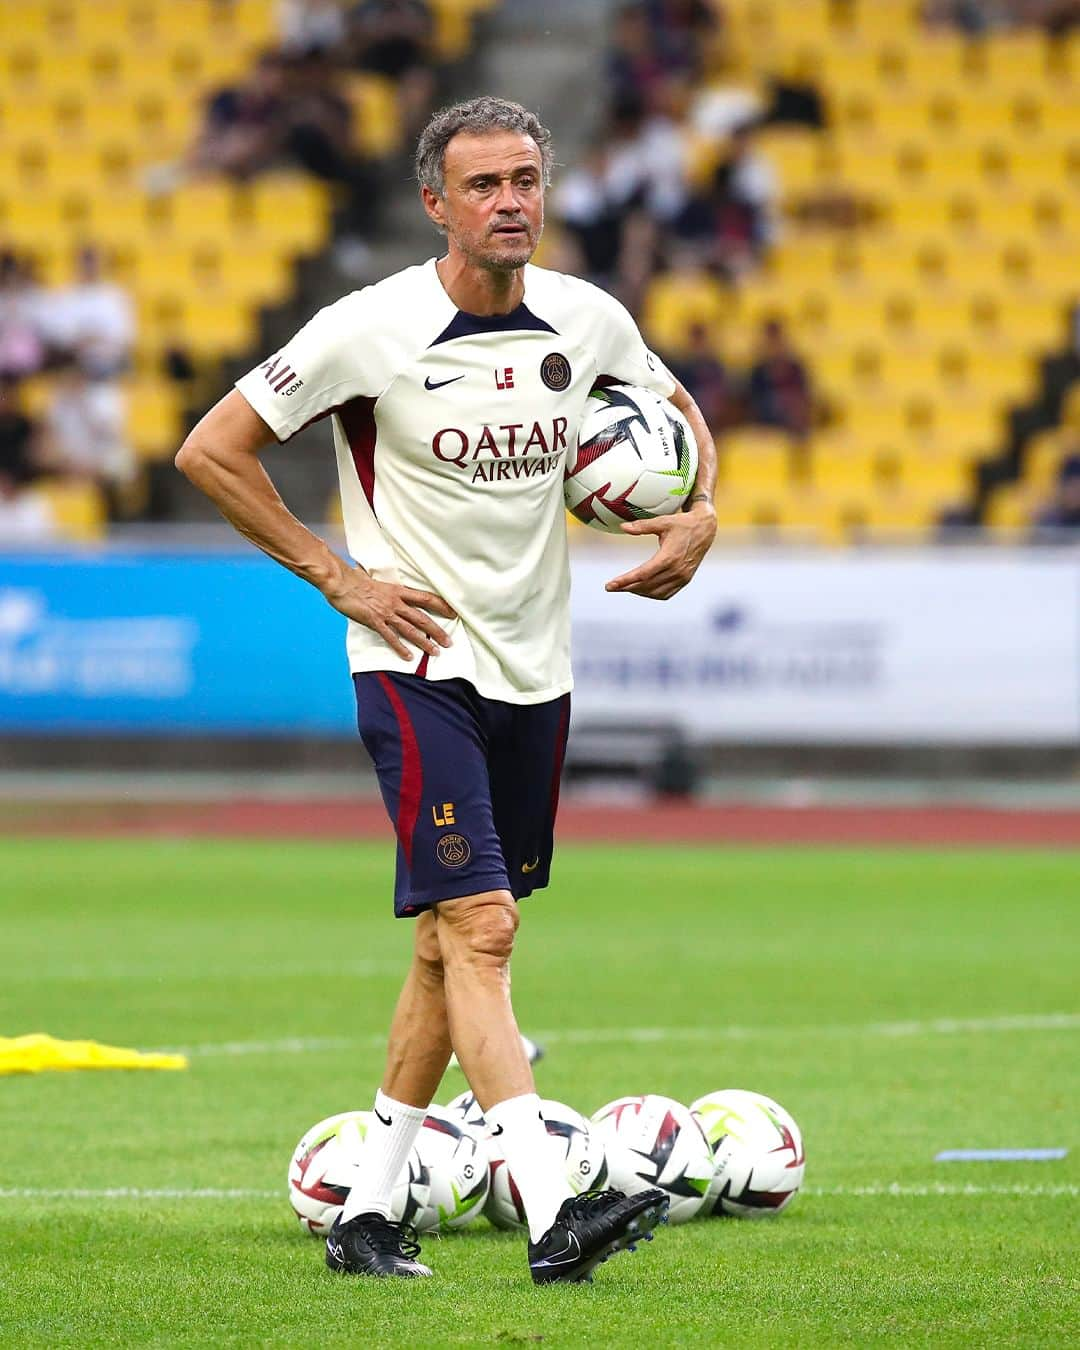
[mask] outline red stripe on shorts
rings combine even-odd
[[[419,813],[423,782],[422,765],[415,733],[407,708],[385,673],[376,672],[380,684],[393,710],[398,723],[402,757],[398,809],[395,828],[407,865],[411,868],[413,836]]]

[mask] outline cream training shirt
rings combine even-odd
[[[646,386],[669,398],[676,382],[661,361],[648,351],[629,312],[609,294],[578,278],[527,265],[523,303],[509,315],[482,317],[459,311],[444,290],[432,259],[347,296],[320,311],[280,351],[238,381],[236,387],[282,442],[320,417],[331,416],[349,553],[375,578],[431,591],[445,598],[460,618],[446,626],[453,645],[429,660],[399,658],[376,632],[350,621],[346,642],[352,671],[424,672],[429,679],[464,678],[483,696],[521,705],[550,700],[571,689],[569,596],[570,582],[562,485],[565,452],[574,441],[589,391],[600,377]]]

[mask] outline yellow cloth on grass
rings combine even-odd
[[[177,1070],[187,1068],[187,1058],[180,1054],[151,1053],[111,1046],[88,1040],[67,1041],[42,1033],[36,1033],[13,1038],[0,1037],[0,1075],[20,1073],[35,1073],[50,1070],[70,1070],[87,1068],[154,1069]]]

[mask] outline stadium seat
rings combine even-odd
[[[101,492],[95,484],[73,480],[45,480],[33,487],[32,491],[44,500],[60,533],[68,538],[81,541],[92,541],[103,537],[106,524],[106,508]]]

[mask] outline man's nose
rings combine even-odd
[[[520,212],[520,207],[513,184],[505,180],[500,186],[495,205],[495,209],[501,212],[516,213]]]

